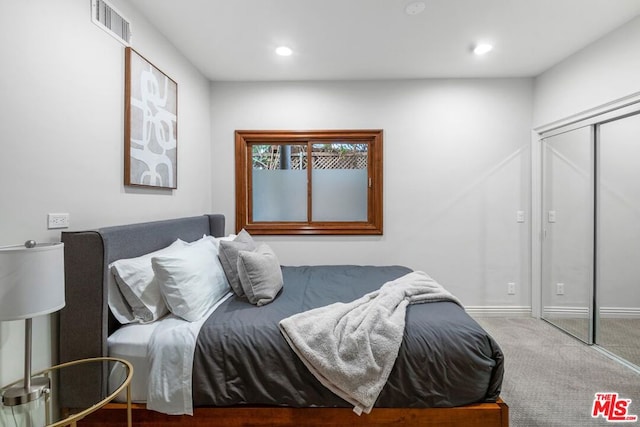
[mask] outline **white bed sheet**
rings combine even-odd
[[[146,324],[134,323],[121,326],[120,328],[107,338],[109,356],[124,359],[130,362],[133,366],[134,374],[131,383],[131,394],[133,402],[144,403],[147,399],[147,391],[150,366],[147,347],[153,333],[162,320],[155,322]],[[122,382],[117,377],[117,373],[111,371],[109,381],[109,391],[115,390]],[[119,402],[126,402],[126,392],[124,391],[117,396],[115,400]]]
[[[155,322],[148,324],[132,324],[124,325],[108,338],[109,356],[124,358],[131,362],[134,368],[134,374],[131,385],[133,402],[146,402],[147,409],[173,415],[187,414],[193,415],[192,382],[193,359],[197,337],[202,325],[213,311],[233,294],[229,292],[219,301],[210,308],[199,321],[189,322],[177,316],[170,314]],[[126,395],[122,394],[117,400],[126,401]]]

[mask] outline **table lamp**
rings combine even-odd
[[[0,247],[0,321],[25,319],[25,359],[23,384],[14,386],[6,390],[2,397],[2,403],[6,406],[22,405],[37,399],[50,387],[48,377],[31,378],[32,326],[32,318],[60,310],[65,305],[64,272],[64,243],[38,244],[31,240],[22,245]]]

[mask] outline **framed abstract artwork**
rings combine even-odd
[[[125,53],[125,138],[124,185],[171,189],[177,189],[177,83],[170,78],[133,49],[127,46]]]

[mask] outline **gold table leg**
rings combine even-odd
[[[132,417],[131,396],[131,389],[130,385],[126,387],[127,401],[127,423],[128,427],[132,427]]]

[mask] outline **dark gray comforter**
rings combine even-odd
[[[193,371],[193,397],[195,406],[227,406],[240,404],[294,406],[351,407],[348,403],[325,388],[307,369],[287,344],[278,327],[279,321],[296,313],[338,302],[349,302],[377,289],[386,282],[412,271],[404,267],[344,266],[304,266],[300,267],[283,267],[284,286],[282,292],[272,303],[259,307],[249,304],[245,299],[232,297],[220,306],[202,326],[195,351]],[[460,307],[451,301],[409,305],[403,341],[394,367],[375,407],[448,407],[486,401],[495,401],[500,392],[503,374],[503,356],[498,344]]]

